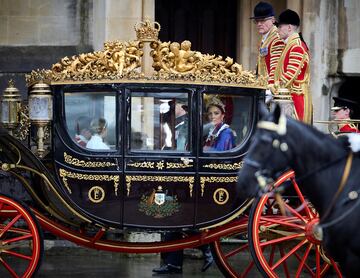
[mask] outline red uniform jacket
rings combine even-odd
[[[339,125],[340,128],[339,129],[340,132],[349,133],[360,133],[360,132],[354,124],[345,124],[343,125]]]
[[[289,37],[279,60],[274,74],[275,84],[280,87],[289,89],[293,100],[297,119],[310,123],[312,115],[312,109],[311,98],[309,90],[310,72],[310,60],[309,51],[306,45],[300,38],[298,33],[294,33]]]
[[[268,84],[274,84],[274,74],[276,66],[283,50],[285,45],[283,41],[280,38],[275,25],[270,30],[268,35],[264,41],[259,41],[259,49],[257,69],[259,75],[265,76],[268,80]]]

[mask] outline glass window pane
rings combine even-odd
[[[169,93],[153,94],[133,93],[131,99],[131,125],[130,146],[132,150],[151,150],[155,151],[159,150],[182,151],[189,151],[189,127],[188,104],[188,97],[186,93]]]
[[[116,97],[114,92],[83,92],[81,93],[65,93],[65,114],[66,124],[69,135],[79,146],[96,151],[103,151],[116,148]]]
[[[204,102],[203,113],[204,117],[203,122],[203,152],[224,152],[235,148],[241,144],[249,131],[251,107],[251,98],[244,96],[223,94],[203,94],[203,104]]]

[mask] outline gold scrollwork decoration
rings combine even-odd
[[[116,196],[118,195],[119,179],[120,181],[119,176],[115,175],[101,175],[85,174],[70,172],[63,169],[59,169],[59,174],[62,179],[65,186],[69,193],[71,194],[72,192],[68,184],[68,183],[67,179],[70,178],[79,180],[98,181],[113,181],[114,183],[114,191]]]
[[[204,165],[203,167],[212,169],[221,170],[238,170],[242,168],[243,166],[243,161],[242,161],[238,163],[229,164],[219,163],[212,163]]]
[[[169,169],[182,169],[192,167],[194,166],[192,164],[188,164],[172,162],[166,162],[163,160],[162,160],[155,163],[156,162],[146,162],[148,161],[140,162],[136,162],[128,163],[127,166],[129,166],[137,168],[144,168],[153,169],[157,168],[158,170]]]
[[[177,169],[190,168],[194,166],[191,164],[178,163],[170,162],[166,162],[166,169]]]
[[[26,77],[27,85],[30,86],[35,83],[41,81],[49,84],[59,82],[115,80],[135,80],[141,82],[147,82],[156,81],[164,82],[173,81],[218,84],[224,83],[236,86],[242,85],[245,86],[265,88],[267,84],[267,79],[263,76],[257,76],[254,71],[248,71],[243,69],[242,65],[235,62],[232,58],[206,54],[191,49],[191,42],[187,40],[180,42],[161,42],[158,38],[158,34],[161,28],[160,24],[156,22],[145,21],[135,25],[137,40],[124,42],[122,41],[115,41],[105,42],[103,50],[70,57],[64,57],[58,62],[54,64],[50,70],[45,69],[33,71]],[[150,72],[146,74],[140,71],[144,54],[144,43],[150,43],[150,55],[153,60],[152,66],[155,72]]]
[[[64,158],[65,162],[71,165],[72,165],[85,168],[98,168],[105,167],[116,166],[116,164],[111,162],[104,162],[88,161],[80,160],[76,158],[73,157],[65,152],[64,153]]]
[[[145,162],[136,162],[128,163],[127,166],[129,166],[137,168],[145,168],[154,169],[155,167],[155,162],[149,162],[143,161]]]
[[[28,105],[21,105],[21,107],[18,113],[19,121],[19,123],[15,130],[13,131],[13,135],[20,140],[25,140],[29,133],[30,127],[31,123],[30,125],[29,110]]]
[[[212,176],[208,177],[200,177],[201,196],[202,197],[203,197],[205,189],[205,184],[208,183],[233,183],[237,182],[238,178],[237,176],[235,177],[215,177]]]
[[[126,175],[125,180],[126,178],[126,182],[127,196],[129,196],[130,195],[131,185],[132,182],[172,182],[170,183],[179,182],[185,182],[189,184],[189,193],[190,197],[192,197],[194,182],[195,180],[193,176],[157,176],[133,175],[135,176]]]

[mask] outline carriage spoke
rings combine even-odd
[[[271,251],[269,261],[269,265],[272,265],[274,260],[275,252],[276,245],[273,245],[271,249]],[[265,250],[265,249],[266,248],[262,249]]]
[[[31,234],[27,234],[29,235],[25,235],[17,237],[12,238],[7,240],[3,240],[2,243],[4,245],[14,242],[15,242],[28,239],[33,237],[33,235]]]
[[[299,219],[300,219],[305,223],[309,222],[308,221],[308,220],[304,218],[301,214],[292,207],[289,204],[285,203],[285,206],[287,210],[288,210]]]
[[[243,278],[245,278],[253,267],[254,265],[254,261],[252,260],[246,268],[244,272],[242,273],[240,277]]]
[[[284,256],[274,264],[271,268],[273,270],[274,270],[278,267],[283,263],[285,263],[288,258],[292,255],[305,244],[306,244],[307,240],[308,239],[305,239],[303,240],[293,248]],[[281,253],[281,250],[280,251]]]
[[[260,243],[260,246],[263,247],[274,244],[276,244],[284,242],[301,237],[305,237],[305,234],[303,233],[299,233],[301,234],[295,234],[279,238],[263,242]]]
[[[300,200],[301,200],[302,204],[304,207],[305,211],[306,211],[308,216],[312,219],[316,216],[315,215],[310,208],[309,209],[308,203],[301,191],[298,185],[295,180],[295,178],[291,178],[293,186],[297,193]]]
[[[30,256],[29,256],[15,252],[9,250],[5,250],[1,252],[4,253],[5,253],[13,256],[19,258],[26,260],[27,260],[31,261],[32,257]]]
[[[9,222],[3,229],[4,230],[1,230],[0,234],[0,238],[11,228],[13,224],[14,224],[20,219],[22,215],[20,214],[19,214],[13,218],[12,221]]]
[[[238,248],[236,248],[233,250],[225,254],[225,258],[228,258],[238,254],[239,253],[243,251],[248,248],[248,244],[246,244]]]
[[[288,268],[287,263],[288,262],[284,261],[283,268],[286,275],[286,277],[290,277],[289,269]],[[280,246],[279,249],[281,257],[284,257],[285,255],[283,248]]]
[[[320,258],[321,258],[319,250],[319,246],[317,246],[316,250],[315,248],[316,260],[316,277],[320,277],[321,270],[320,263]]]
[[[19,277],[16,273],[6,262],[2,257],[0,257],[0,261],[1,263],[5,268],[10,273],[12,277],[16,278],[20,278]]]
[[[306,270],[308,270],[312,276],[313,274],[313,272],[306,262],[307,259],[311,249],[312,249],[313,245],[314,244],[310,243],[306,250],[304,255],[303,258],[299,258],[301,257],[296,253],[294,254],[299,261],[300,263],[295,277],[297,278],[300,277],[301,272],[305,265]]]
[[[336,262],[331,258],[330,259],[330,260],[335,271],[338,277],[343,277],[339,268]]]
[[[305,227],[302,225],[291,223],[298,220],[298,218],[290,217],[283,217],[275,218],[267,216],[262,216],[261,220],[263,220],[267,222],[274,223],[284,226],[298,229],[303,230],[305,230]]]

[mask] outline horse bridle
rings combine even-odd
[[[270,172],[266,169],[265,169],[261,163],[255,160],[249,158],[245,158],[244,163],[249,166],[256,169],[255,176],[259,185],[260,189],[258,192],[260,196],[269,192],[270,188],[265,187],[273,181],[272,177],[267,175]],[[259,121],[257,125],[257,129],[263,129],[276,132],[280,136],[286,135],[286,119],[285,115],[281,114],[279,118],[279,123],[277,124],[273,122],[267,121]],[[285,154],[288,150],[288,146],[286,142],[281,142],[278,138],[274,138],[271,142],[272,147],[279,150]]]

